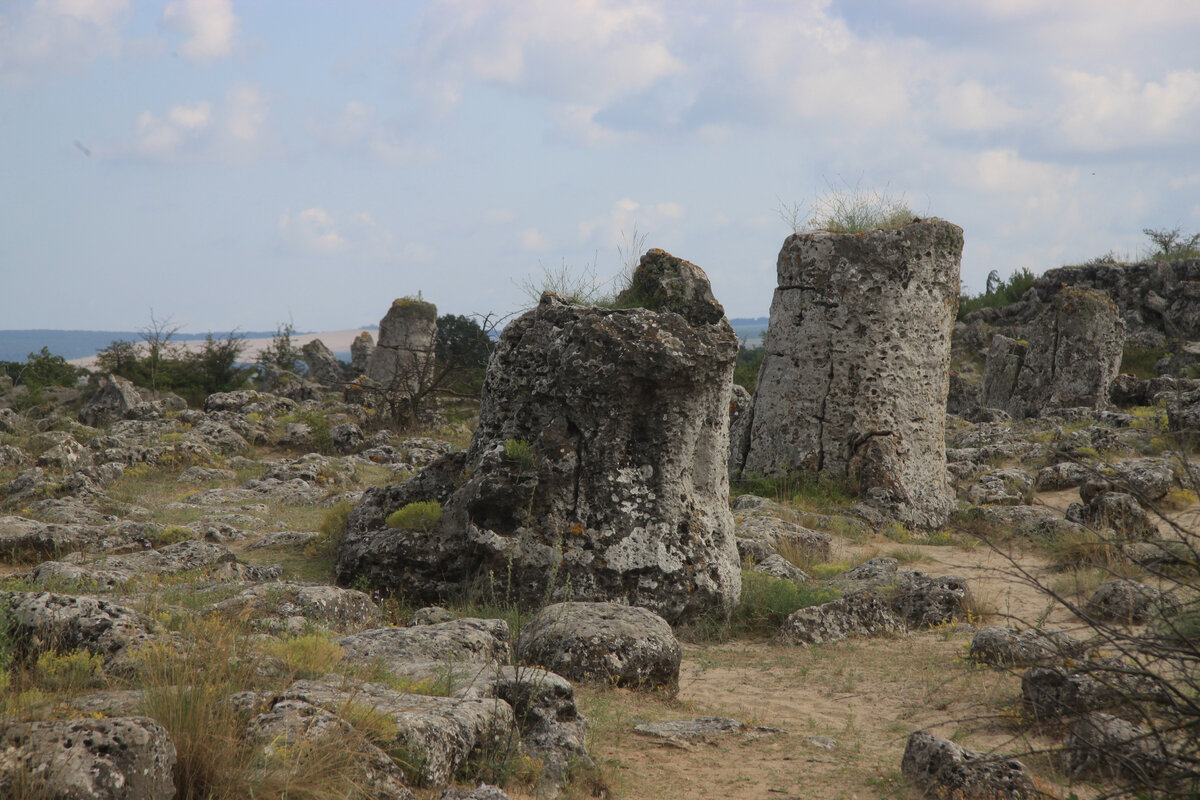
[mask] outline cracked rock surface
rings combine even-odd
[[[936,526],[944,522],[954,502],[946,479],[944,435],[951,333],[959,281],[963,230],[943,220],[929,219],[892,231],[873,231],[863,235],[818,233],[793,235],[786,240],[778,258],[778,284],[772,304],[766,352],[759,376],[746,451],[733,459],[745,473],[772,474],[788,471],[821,471],[857,479],[868,501],[908,525]]]

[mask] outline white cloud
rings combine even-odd
[[[580,241],[587,242],[599,235],[606,246],[628,248],[637,243],[633,241],[635,234],[639,239],[646,235],[658,235],[668,222],[682,219],[685,215],[685,209],[681,204],[670,201],[654,204],[645,205],[630,198],[622,198],[614,203],[607,217],[590,219],[581,222],[577,225]]]
[[[242,161],[260,155],[266,142],[266,130],[268,111],[266,100],[259,88],[246,84],[231,87],[219,109],[207,101],[194,101],[174,106],[161,114],[146,110],[139,115],[136,122],[136,138],[131,147],[117,148],[113,154],[167,161]]]
[[[548,247],[548,242],[543,234],[535,228],[529,228],[522,231],[519,236],[521,245],[525,250],[532,251],[539,251],[544,250]]]
[[[937,92],[936,101],[939,123],[954,130],[974,132],[986,132],[1006,127],[1022,119],[1022,112],[1008,104],[991,88],[975,80],[968,80],[958,84],[944,86]]]
[[[183,36],[184,40],[179,47],[179,53],[190,61],[205,63],[232,55],[239,18],[233,12],[232,0],[175,0],[167,5],[163,12],[161,26],[167,32]]]
[[[401,135],[396,126],[380,120],[374,107],[360,101],[350,101],[336,118],[329,122],[313,120],[310,125],[316,136],[330,147],[392,164],[404,164],[435,160],[438,154],[435,148],[419,144]]]
[[[122,48],[122,30],[128,18],[130,7],[128,0],[39,0],[30,5],[13,2],[0,4],[0,78],[20,80],[46,73],[79,69],[103,56],[119,55]]]
[[[1073,185],[1078,179],[1078,171],[1065,169],[1056,165],[1023,160],[1014,149],[995,149],[983,152],[973,157],[973,168],[970,173],[970,185],[977,190],[990,193],[1012,193],[1033,194],[1059,191],[1065,187]]]
[[[1184,70],[1167,73],[1160,81],[1146,81],[1127,70],[1118,74],[1103,75],[1077,71],[1066,72],[1059,77],[1063,95],[1061,130],[1073,146],[1092,151],[1128,147],[1148,147],[1176,143],[1194,143],[1200,119],[1200,71]]]
[[[513,2],[483,4],[469,0],[440,0],[426,9],[419,56],[428,87],[446,99],[461,97],[462,84],[472,79],[577,104],[601,104],[621,96],[648,88],[662,78],[684,70],[665,37],[666,13],[660,3],[643,0],[520,0]]]
[[[309,253],[328,254],[340,250],[346,245],[346,240],[337,229],[333,217],[325,209],[314,207],[294,213],[286,212],[279,217],[278,228],[280,238],[288,245]]]
[[[393,257],[393,235],[367,212],[357,212],[337,215],[321,206],[296,211],[289,210],[280,215],[277,225],[278,238],[285,248],[305,255],[328,256],[336,254],[340,257],[350,256],[363,261],[383,261]],[[405,260],[423,260],[428,253],[419,245],[407,245],[401,252],[400,257]]]

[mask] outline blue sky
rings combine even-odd
[[[299,330],[337,329],[375,322],[394,297],[420,292],[444,313],[509,312],[529,302],[520,285],[564,264],[610,276],[621,268],[617,246],[634,235],[702,266],[730,316],[766,316],[774,286],[774,261],[788,228],[776,212],[781,204],[809,204],[832,185],[902,194],[916,212],[943,217],[964,227],[963,288],[978,292],[989,271],[1042,270],[1109,252],[1136,257],[1144,248],[1143,227],[1200,227],[1200,2],[1100,0],[761,0],[737,2],[641,0],[379,1],[253,0],[0,0],[0,328],[130,329],[148,322],[150,308],[193,331],[268,328],[290,319]]]

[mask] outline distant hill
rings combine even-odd
[[[0,330],[0,361],[24,361],[30,353],[37,353],[45,346],[53,354],[72,360],[91,357],[115,340],[141,342],[140,334],[135,331],[100,331],[45,329],[28,330]],[[730,320],[739,338],[754,347],[760,342],[770,320],[766,317],[753,318],[735,318]],[[270,340],[277,331],[238,331],[246,340]],[[203,340],[207,333],[176,333],[171,341],[182,342]],[[331,341],[326,343],[340,357],[349,358],[348,344],[341,346]],[[293,336],[308,340],[314,332],[296,331]],[[223,339],[229,332],[213,332],[214,338]],[[377,330],[377,324],[352,330]],[[498,331],[492,331],[493,337],[498,336]]]
[[[761,317],[757,318],[732,318],[730,321],[739,339],[744,341],[750,346],[758,346],[761,342],[769,322],[769,317]]]
[[[0,361],[24,361],[30,353],[37,353],[45,346],[53,354],[62,356],[68,360],[89,357],[115,340],[141,341],[140,334],[134,331],[90,331],[47,329],[30,330],[0,330]],[[176,333],[171,341],[188,341],[203,340],[208,333]],[[276,334],[273,330],[262,332],[237,332],[248,339],[271,338]],[[214,338],[223,339],[229,332],[213,332]]]

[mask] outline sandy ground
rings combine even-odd
[[[365,330],[375,339],[377,331],[359,328],[304,334],[295,334],[291,337],[293,346],[300,347],[316,339],[320,339],[331,351],[344,357],[348,356],[352,341]],[[272,344],[272,337],[244,339],[245,347],[240,360],[247,362],[254,361],[259,353]],[[90,356],[85,358],[74,359],[69,362],[78,367],[91,368],[95,366],[96,356]],[[191,351],[203,350],[204,340],[190,340],[177,343]]]

